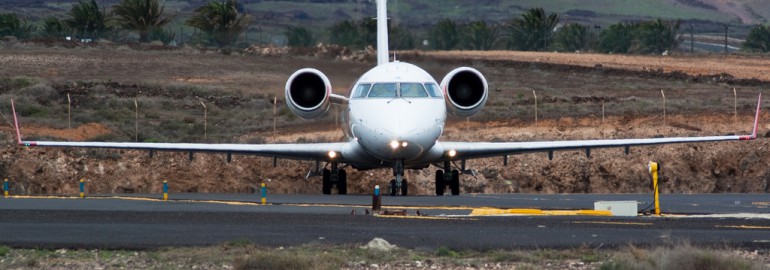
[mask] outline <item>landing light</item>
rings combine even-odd
[[[457,151],[455,150],[451,150],[448,152],[448,156],[451,157],[455,157],[457,155]]]
[[[408,143],[405,141],[401,143],[401,146],[405,148],[408,146]]]
[[[399,147],[399,142],[395,140],[391,141],[389,145],[390,145],[391,148],[395,150],[396,149]]]
[[[334,151],[329,151],[328,154],[328,156],[332,159],[336,158],[337,157],[337,153]]]

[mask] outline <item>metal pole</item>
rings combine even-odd
[[[207,106],[203,103],[205,102],[201,101],[200,102],[204,109],[204,140],[207,140]]]
[[[737,92],[736,88],[733,88],[734,96],[734,124],[737,124]]]
[[[667,104],[665,95],[663,90],[661,88],[661,94],[663,98],[664,107],[663,110],[664,125],[667,125],[666,116],[666,110]]]
[[[538,111],[537,96],[535,91],[533,90],[534,99],[535,105],[535,125],[537,128],[538,122]]]
[[[138,142],[138,103],[136,99],[134,100],[135,106],[135,141]]]
[[[273,106],[274,104],[273,111],[273,136],[275,136],[276,132],[276,126],[277,108],[277,97],[274,97],[274,99]]]
[[[68,107],[68,129],[71,129],[71,100],[70,95],[71,94],[67,93]]]

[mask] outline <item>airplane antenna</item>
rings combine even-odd
[[[377,55],[378,65],[382,65],[389,62],[389,53],[387,21],[387,0],[377,0]]]

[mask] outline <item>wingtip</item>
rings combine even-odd
[[[752,140],[757,138],[758,127],[760,115],[761,107],[761,93],[759,93],[758,98],[757,106],[753,128],[751,135],[747,136],[744,136],[739,139],[743,140]]]
[[[24,144],[21,139],[20,131],[20,127],[19,127],[17,115],[15,111],[15,106],[14,101],[15,100],[11,99],[11,103],[12,111],[14,119],[14,126],[16,133],[17,142],[19,145],[23,145]]]

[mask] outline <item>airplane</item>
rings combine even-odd
[[[226,153],[229,161],[232,154],[246,154],[285,159],[316,161],[315,174],[322,175],[322,194],[331,194],[334,186],[339,194],[347,194],[347,166],[360,170],[387,168],[392,169],[393,177],[388,186],[390,195],[408,195],[408,185],[403,172],[408,169],[425,169],[432,165],[439,167],[435,174],[435,195],[444,195],[448,186],[453,196],[460,193],[459,174],[466,171],[465,160],[503,156],[506,164],[508,155],[546,151],[552,160],[554,151],[584,149],[588,157],[593,148],[624,147],[627,155],[631,146],[743,140],[754,140],[757,135],[761,98],[760,93],[752,133],[748,135],[627,139],[519,142],[461,142],[440,140],[448,113],[457,117],[468,117],[480,112],[489,97],[488,84],[482,73],[472,67],[459,67],[449,72],[439,83],[426,71],[412,64],[389,60],[386,0],[377,0],[377,65],[360,77],[353,85],[346,96],[334,94],[329,78],[319,70],[311,68],[300,69],[289,77],[285,86],[286,105],[294,113],[303,119],[313,119],[325,114],[332,103],[343,107],[343,129],[347,139],[343,142],[325,143],[264,144],[143,143],[133,142],[90,142],[22,141],[13,101],[12,106],[18,144],[24,146],[129,149],[155,151],[180,151],[192,153],[197,152]],[[320,162],[326,163],[320,174]],[[455,165],[458,160],[462,166]]]

